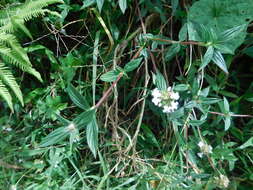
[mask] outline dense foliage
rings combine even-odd
[[[0,107],[0,189],[48,190],[103,189],[112,190],[135,189],[139,190],[164,189],[251,189],[253,185],[253,135],[252,131],[253,119],[253,67],[251,63],[253,56],[253,35],[252,31],[253,11],[252,0],[116,0],[2,0],[1,4],[0,17]]]

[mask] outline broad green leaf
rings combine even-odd
[[[243,144],[239,147],[239,149],[243,149],[248,147],[253,146],[253,137],[250,138]]]
[[[212,60],[215,64],[227,74],[228,74],[227,66],[225,61],[222,55],[219,51],[214,51],[214,54]]]
[[[104,5],[104,0],[96,0],[98,9],[99,9],[99,13],[100,12],[102,11],[103,3]]]
[[[245,31],[246,27],[246,24],[242,24],[244,25],[237,26],[227,30],[223,32],[219,35],[219,42],[225,42],[233,40],[233,39],[239,35],[244,31]]]
[[[219,34],[224,33],[230,29],[236,26],[241,25],[245,25],[245,29],[247,28],[246,26],[252,21],[253,17],[253,5],[252,0],[200,0],[195,2],[192,6],[189,11],[188,16],[189,21],[196,22],[194,23],[202,24],[210,28],[213,28],[216,33]],[[232,52],[243,43],[244,39],[246,35],[246,30],[239,28],[239,32],[232,33],[232,37],[235,33],[235,37],[230,40],[225,42],[225,44]],[[190,40],[195,38],[194,33],[189,33]]]
[[[119,0],[119,5],[122,12],[124,14],[127,7],[127,0]]]
[[[202,63],[199,69],[200,70],[207,66],[209,64],[213,57],[214,53],[214,48],[211,46],[209,46],[203,58]]]
[[[97,153],[98,147],[98,127],[96,117],[94,116],[92,120],[87,126],[86,132],[87,142],[90,149],[94,156],[95,158]]]
[[[137,58],[139,59],[135,59],[129,62],[125,65],[124,70],[125,72],[129,72],[135,70],[140,64],[142,60],[142,58]]]
[[[72,84],[69,84],[67,90],[68,93],[71,99],[75,105],[84,110],[85,110],[89,109],[89,105],[85,98],[76,90]]]
[[[113,70],[111,71],[104,73],[106,74],[101,75],[100,79],[103,81],[107,82],[111,82],[115,81],[118,77],[120,73],[120,71],[118,70]]]

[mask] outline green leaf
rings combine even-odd
[[[226,131],[230,128],[231,124],[231,116],[226,116],[224,120],[225,127],[225,131]]]
[[[228,74],[227,66],[225,61],[222,55],[219,51],[214,51],[214,54],[212,60],[215,64],[227,74]]]
[[[127,7],[127,0],[119,0],[119,5],[122,12],[124,14]]]
[[[125,65],[124,70],[125,72],[129,72],[135,70],[140,64],[142,60],[142,58],[137,58],[139,59],[135,59],[129,62]]]
[[[94,156],[95,158],[97,153],[98,147],[98,127],[95,115],[92,120],[87,126],[86,132],[87,142],[90,149]]]
[[[172,15],[174,15],[178,6],[179,2],[179,0],[171,0],[172,10]]]
[[[84,0],[83,3],[82,7],[79,9],[81,10],[86,8],[94,4],[95,4],[96,1],[94,0]]]
[[[111,71],[104,73],[106,74],[101,75],[100,79],[103,81],[107,82],[111,82],[115,81],[118,77],[120,73],[120,71],[118,70],[113,70]]]
[[[180,85],[176,85],[173,89],[173,90],[178,91],[185,91],[189,89],[189,85],[185,84],[178,84]]]
[[[230,47],[223,44],[214,44],[214,48],[218,50],[222,53],[225,54],[234,54],[233,48],[232,50]]]
[[[244,25],[237,26],[229,29],[223,32],[219,35],[219,42],[225,42],[230,41],[237,37],[239,35],[247,28],[246,25],[247,24],[242,24]]]
[[[157,88],[160,90],[167,90],[167,84],[165,79],[162,74],[161,74],[158,70],[156,75],[153,74],[153,79]]]
[[[224,105],[224,109],[226,113],[230,113],[228,112],[230,111],[229,104],[226,98],[224,96],[223,101]]]
[[[202,24],[209,28],[213,28],[216,34],[221,34],[236,26],[241,25],[246,25],[245,27],[252,21],[253,17],[253,7],[252,0],[199,0],[194,3],[191,7],[188,13],[188,20],[200,24]],[[246,34],[246,30],[239,28],[238,35],[237,32],[227,32],[227,37],[235,35],[235,37],[228,41],[226,41],[224,45],[234,52],[236,48],[240,46],[243,42],[247,33]],[[194,36],[189,34],[191,40]]]
[[[165,60],[168,61],[169,61],[180,51],[181,47],[179,43],[175,44],[172,44],[168,49],[167,51],[166,49]]]
[[[209,46],[205,54],[201,65],[199,69],[200,70],[207,66],[210,61],[212,60],[214,53],[214,48],[211,46]]]
[[[66,131],[66,126],[62,127],[61,127],[53,131],[48,135],[44,138],[43,139],[41,143],[40,142],[39,147],[45,147],[49,146],[54,145],[67,138],[69,134],[67,130]]]
[[[72,84],[69,84],[67,90],[68,93],[71,99],[75,105],[84,110],[85,110],[89,109],[89,105],[85,98],[76,90]]]
[[[248,147],[253,146],[253,137],[250,138],[243,144],[239,147],[239,149],[243,149]]]
[[[74,121],[78,127],[80,129],[90,123],[95,115],[96,110],[95,109],[91,109],[89,110],[88,110],[82,113],[75,118]]]
[[[187,39],[187,23],[185,23],[182,27],[179,32],[179,41],[183,41]]]
[[[98,9],[99,9],[99,13],[100,12],[102,11],[103,3],[104,5],[104,0],[96,0]]]

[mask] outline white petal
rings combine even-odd
[[[152,91],[152,96],[157,98],[160,97],[161,97],[161,95],[160,91],[156,88],[153,90]]]
[[[171,97],[172,99],[176,100],[180,99],[178,98],[180,97],[178,92],[172,92]]]
[[[205,146],[205,142],[204,144],[201,140],[198,144],[199,147],[201,148]]]
[[[202,158],[204,154],[200,152],[201,153],[197,153],[197,155],[201,158]]]

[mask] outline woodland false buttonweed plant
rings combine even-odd
[[[180,96],[179,96],[178,92],[174,92],[172,88],[170,87],[168,87],[167,90],[162,91],[157,88],[153,89],[152,92],[152,97],[153,95],[152,101],[156,106],[161,107],[163,108],[163,112],[165,113],[169,113],[173,112],[178,108],[178,104],[177,100],[178,100]]]
[[[202,152],[198,153],[198,155],[201,159],[205,153],[206,156],[207,155],[212,153],[212,148],[213,150],[212,146],[209,145],[202,141],[201,140],[198,144],[199,147],[201,151]]]

